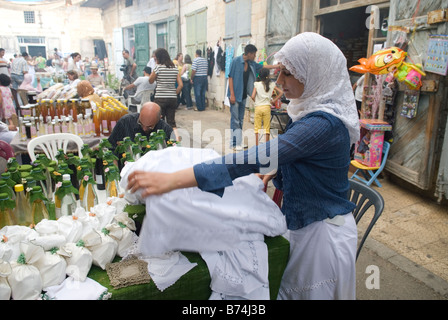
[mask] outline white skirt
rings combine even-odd
[[[354,300],[356,296],[356,271],[355,267],[357,244],[357,228],[352,213],[345,215],[313,223],[300,230],[289,230],[290,254],[288,263],[282,279],[280,290],[278,296],[278,300]]]

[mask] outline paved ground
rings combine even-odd
[[[383,188],[373,187],[381,193],[385,200],[385,210],[370,235],[361,254],[357,263],[358,275],[358,299],[391,299],[405,300],[414,299],[437,300],[441,299],[448,300],[448,207],[409,191],[389,181],[387,177],[382,180]],[[229,135],[227,131],[230,125],[230,116],[228,111],[208,110],[201,112],[184,110],[181,105],[176,114],[176,119],[179,131],[183,138],[182,145],[186,146],[212,148],[221,154],[232,152],[229,147]],[[366,289],[366,280],[371,280],[366,272],[366,267],[371,265],[378,266],[380,273],[380,289]],[[247,132],[246,142],[249,147],[255,144],[255,139],[253,133]],[[253,129],[253,125],[250,121],[246,121],[244,129]],[[359,226],[360,231],[364,228],[362,221]],[[245,118],[250,120],[250,115]]]

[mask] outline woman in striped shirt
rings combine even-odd
[[[155,51],[156,66],[148,79],[151,84],[156,80],[156,85],[154,101],[157,104],[161,107],[162,114],[162,118],[171,126],[178,137],[176,127],[175,116],[175,112],[177,108],[177,95],[181,92],[183,85],[178,69],[172,61],[166,49],[160,48]],[[177,83],[177,89],[176,86],[176,81]]]

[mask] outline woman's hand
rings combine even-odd
[[[272,172],[264,175],[260,174],[256,174],[263,182],[266,187],[267,185],[272,179],[276,177],[276,171],[274,171]]]
[[[150,172],[140,171],[135,171],[128,176],[128,185],[127,189],[133,192],[135,192],[142,189],[142,197],[144,198],[150,195],[160,195],[177,189],[193,187],[197,186],[197,183],[194,174],[193,168],[189,168],[177,172],[171,173]]]
[[[170,181],[171,175],[167,173],[154,172],[134,171],[129,175],[128,180],[128,185],[127,189],[133,193],[139,190],[142,190],[142,197],[144,198],[150,195],[160,195],[168,192],[174,190],[173,186]]]

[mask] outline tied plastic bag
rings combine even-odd
[[[111,262],[115,257],[117,252],[118,246],[118,242],[114,239],[121,239],[123,233],[121,228],[118,226],[108,226],[109,229],[103,228],[100,233],[93,232],[88,235],[90,237],[97,237],[92,234],[96,233],[100,238],[100,242],[90,243],[91,244],[86,243],[86,247],[91,251],[93,260],[93,264],[105,270],[107,264]]]
[[[63,235],[66,239],[66,243],[74,243],[78,242],[81,238],[83,234],[83,225],[81,221],[78,221],[78,217],[75,215],[71,215],[67,216],[63,216],[56,221],[58,222],[59,234]]]
[[[52,220],[43,219],[37,224],[36,224],[34,228],[37,233],[33,236],[28,236],[27,239],[34,244],[43,247],[44,250],[47,251],[53,248],[62,246],[66,243],[66,239],[64,235],[59,234],[59,228],[58,221]]]
[[[10,300],[11,294],[11,289],[9,284],[7,280],[7,278],[11,273],[12,269],[9,263],[0,259],[0,300]]]
[[[20,247],[21,253],[16,261],[11,263],[12,271],[8,277],[8,281],[11,287],[11,295],[14,300],[34,300],[39,299],[43,288],[42,283],[42,279],[39,270],[34,265],[44,254],[43,248],[27,242],[21,242]]]
[[[121,257],[125,257],[130,249],[136,242],[138,237],[134,232],[136,228],[134,220],[130,218],[126,212],[122,212],[114,217],[115,224],[122,228],[122,235],[121,239],[116,239],[118,243],[117,255]]]
[[[27,241],[28,238],[34,238],[37,236],[37,232],[29,227],[15,225],[13,226],[6,226],[0,230],[0,258],[4,260],[9,262],[16,261],[20,254],[20,243],[23,241]]]
[[[65,258],[70,255],[62,249],[54,248],[52,250],[46,251],[42,257],[34,264],[39,270],[41,275],[43,288],[60,284],[66,277],[66,273],[67,263]]]
[[[127,203],[126,199],[118,197],[109,197],[106,202],[107,204],[116,208],[116,214],[119,214],[123,212],[127,204],[128,206],[128,201]]]
[[[77,281],[85,281],[92,265],[93,261],[92,253],[85,246],[85,242],[92,244],[93,243],[100,243],[101,239],[99,235],[95,236],[95,234],[90,238],[86,236],[81,240],[76,243],[67,243],[63,248],[64,251],[68,253],[69,257],[66,257],[67,266],[66,270],[66,274],[70,277]]]

